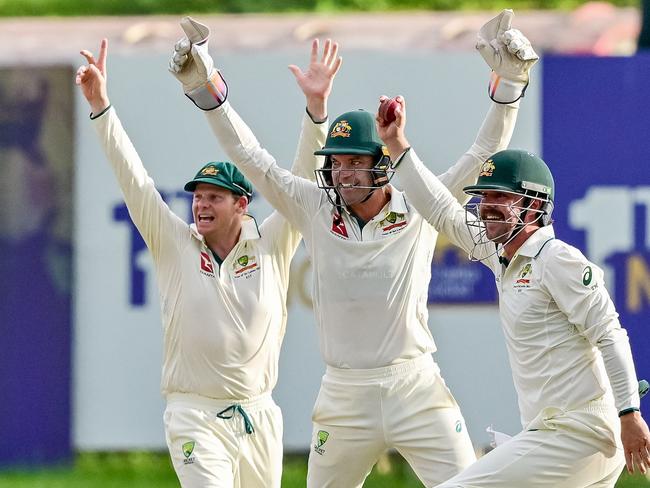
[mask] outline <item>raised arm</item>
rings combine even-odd
[[[516,122],[520,100],[523,96],[528,85],[530,70],[539,58],[533,49],[528,39],[518,30],[512,28],[513,10],[504,10],[480,29],[476,47],[492,71],[489,85],[488,94],[493,101],[473,144],[448,171],[438,177],[461,203],[466,203],[469,197],[463,192],[463,188],[473,183],[478,176],[480,166],[489,156],[508,147]]]
[[[171,239],[179,233],[172,231],[184,229],[187,225],[170,211],[155,187],[111,105],[107,92],[107,71],[106,66],[108,47],[108,41],[104,38],[101,42],[99,56],[97,60],[90,51],[82,50],[81,54],[86,58],[87,64],[78,68],[75,81],[89,104],[92,112],[90,118],[101,142],[104,151],[113,169],[131,217],[156,260],[160,254],[161,239]]]
[[[187,36],[177,43],[170,64],[170,70],[182,84],[184,92],[198,107],[205,111],[209,122],[220,144],[233,163],[251,180],[258,191],[293,224],[301,231],[308,225],[310,216],[315,210],[321,198],[321,193],[315,184],[295,176],[290,172],[278,166],[274,158],[262,148],[252,132],[227,101],[228,88],[222,76],[214,67],[214,63],[208,51],[209,30],[203,25],[190,18],[185,18],[180,22]]]
[[[302,131],[292,171],[296,175],[313,181],[315,177],[314,170],[321,166],[325,159],[321,156],[315,156],[314,152],[323,147],[326,136],[328,114],[327,107],[327,102],[333,86],[333,81],[341,66],[343,60],[338,54],[339,45],[329,39],[325,41],[322,54],[319,59],[319,39],[314,39],[311,45],[310,62],[306,71],[302,71],[298,66],[292,64],[288,67],[294,76],[299,87],[305,96],[306,104],[306,115],[303,119]]]
[[[405,135],[406,115],[406,103],[402,96],[398,98],[399,105],[395,113],[396,118],[390,122],[383,117],[385,110],[379,110],[377,117],[377,128],[379,136],[385,143],[396,171],[409,201],[422,216],[426,220],[438,230],[446,235],[450,241],[470,254],[475,246],[465,220],[465,210],[441,181],[424,165],[411,147]]]

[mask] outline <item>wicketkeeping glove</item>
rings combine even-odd
[[[186,35],[175,44],[173,55],[169,63],[169,70],[182,84],[185,95],[189,98],[200,108],[204,110],[213,110],[225,102],[228,92],[228,87],[220,73],[214,67],[214,63],[208,51],[209,28],[189,17],[181,19],[181,26]]]
[[[506,104],[515,102],[523,96],[529,82],[529,72],[531,68],[539,59],[529,41],[519,30],[510,28],[514,14],[512,10],[506,9],[488,22],[479,30],[476,48],[492,70],[492,74],[488,90],[489,95],[492,100],[498,103]]]

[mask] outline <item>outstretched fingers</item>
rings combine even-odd
[[[310,63],[313,64],[318,62],[319,41],[316,37],[315,39],[312,40],[311,54],[310,57]]]
[[[108,40],[105,38],[103,38],[100,44],[100,50],[99,57],[97,61],[97,66],[101,73],[105,75],[106,67],[106,62],[108,47]]]

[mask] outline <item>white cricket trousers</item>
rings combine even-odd
[[[167,397],[167,405],[164,415],[166,440],[175,471],[183,488],[280,488],[281,482],[283,449],[282,444],[283,427],[281,411],[269,394],[239,402],[215,400],[192,394],[171,393]]]
[[[460,474],[440,485],[436,488],[613,488],[625,464],[623,452],[618,440],[620,429],[616,409],[611,403],[599,398],[587,404],[584,408],[561,413],[553,412],[542,412],[534,426],[540,428],[522,432],[490,452]]]
[[[475,461],[475,454],[458,406],[440,375],[438,367],[429,353],[418,358],[392,366],[364,370],[327,367],[312,415],[313,429],[308,468],[307,488],[360,488],[381,453],[393,447],[405,458],[425,485],[432,486],[450,478]]]

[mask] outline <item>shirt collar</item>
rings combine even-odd
[[[518,250],[516,254],[529,257],[537,257],[546,243],[550,240],[554,239],[555,237],[554,231],[552,225],[548,225],[540,228],[531,235]]]

